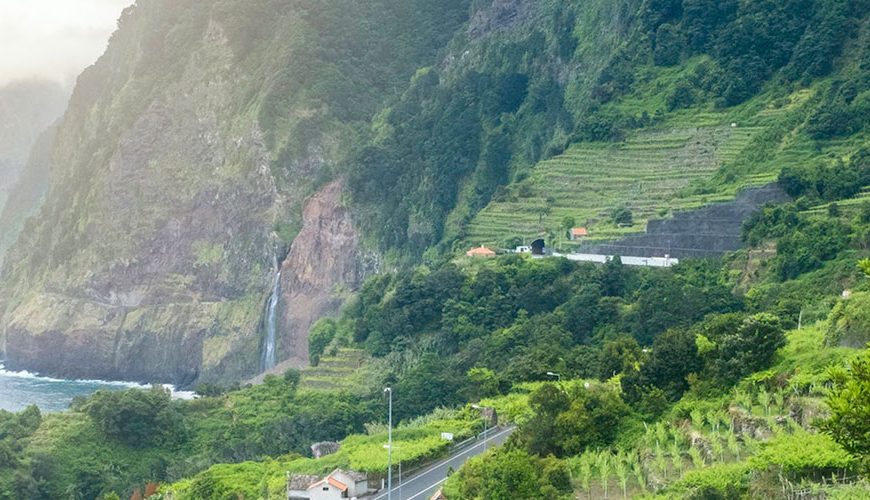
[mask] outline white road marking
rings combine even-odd
[[[485,443],[481,442],[458,454],[447,458],[441,462],[432,466],[427,470],[416,475],[411,479],[403,483],[402,487],[422,477],[436,469],[470,452],[483,445]],[[510,427],[490,437],[486,441],[487,443],[505,434],[513,431],[515,427]],[[389,492],[385,492],[373,499],[374,500],[379,500],[387,496]],[[434,486],[446,481],[446,478],[432,484]],[[412,497],[410,500],[426,492],[424,491]],[[392,492],[396,492],[398,487],[393,487]]]

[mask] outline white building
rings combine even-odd
[[[288,500],[330,500],[353,499],[364,496],[369,492],[367,475],[361,473],[337,469],[319,481],[315,475],[312,483],[312,476],[294,476],[288,479]]]

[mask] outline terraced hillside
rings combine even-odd
[[[762,95],[726,112],[693,109],[675,112],[662,124],[635,132],[622,142],[585,142],[572,145],[565,153],[536,165],[525,179],[514,183],[495,195],[494,201],[477,214],[465,228],[461,246],[486,245],[502,248],[545,235],[557,247],[573,248],[572,242],[565,241],[563,223],[566,218],[573,218],[576,225],[589,227],[585,245],[609,242],[646,231],[648,222],[719,202],[731,201],[746,188],[762,186],[774,182],[783,166],[835,165],[869,141],[865,130],[847,137],[821,140],[811,138],[803,128],[807,113],[824,89],[820,86],[812,89],[799,89],[784,97]],[[611,213],[620,206],[630,209],[634,218],[631,226],[619,227],[612,222]],[[631,113],[654,112],[646,106],[657,101],[648,98],[634,102],[629,99],[622,105]],[[859,204],[863,201],[857,198],[849,203]]]
[[[330,356],[323,356],[317,366],[303,368],[300,383],[301,387],[322,390],[347,390],[351,392],[365,387],[358,375],[359,370],[365,362],[367,356],[363,350],[343,348]]]
[[[694,208],[710,202],[729,199],[732,195],[675,197],[678,192],[693,182],[709,178],[725,163],[735,159],[764,127],[720,125],[641,131],[622,143],[583,143],[572,146],[566,153],[538,164],[527,179],[514,185],[478,214],[468,226],[465,241],[470,244],[504,245],[506,240],[515,237],[527,239],[544,234],[559,234],[562,221],[571,216],[578,225],[590,227],[590,238],[596,240],[611,239],[632,232],[642,231],[650,218],[663,216],[672,210]],[[618,227],[611,222],[609,215],[612,210],[623,206],[629,208],[634,215],[634,226]],[[774,176],[755,176],[751,182],[758,184],[769,182]]]
[[[818,213],[827,212],[834,204],[841,212],[850,213],[862,209],[866,206],[870,206],[870,187],[863,189],[859,194],[852,198],[845,200],[817,205],[806,210],[809,213]]]

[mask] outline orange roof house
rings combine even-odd
[[[588,236],[588,232],[587,228],[583,227],[575,227],[570,229],[569,234],[569,240],[576,240]]]
[[[465,254],[470,257],[492,257],[496,255],[494,251],[484,246],[481,246],[470,250]]]

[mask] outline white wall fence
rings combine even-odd
[[[632,266],[655,267],[670,267],[679,263],[679,259],[667,256],[663,257],[646,257],[620,256],[622,264]],[[616,257],[611,255],[575,253],[562,254],[553,252],[552,256],[557,257],[562,257],[573,261],[599,263],[603,264],[614,259]]]

